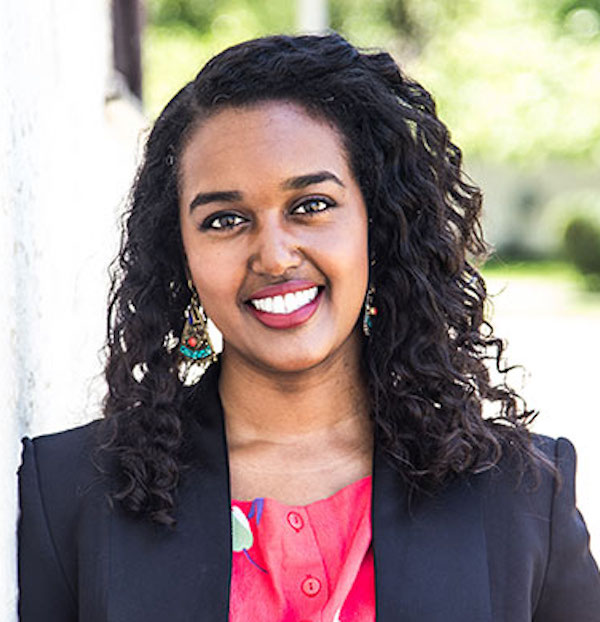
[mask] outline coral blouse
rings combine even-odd
[[[271,620],[281,622],[373,622],[375,618],[375,594],[373,554],[371,544],[371,497],[372,477],[368,476],[343,488],[330,497],[304,506],[289,506],[268,498],[259,498],[252,501],[232,500],[232,527],[233,553],[229,621],[234,622],[253,620]]]

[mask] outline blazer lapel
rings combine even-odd
[[[224,422],[218,391],[219,364],[211,365],[193,392],[193,404],[199,411],[192,421],[187,451],[191,465],[181,476],[177,502],[177,526],[174,531],[130,518],[118,512],[112,513],[111,542],[110,584],[108,596],[109,621],[146,622],[187,622],[194,620],[227,622],[231,565],[231,536],[229,478]]]
[[[373,495],[373,541],[375,565],[377,616],[377,622],[462,622],[466,620],[491,621],[490,593],[485,539],[478,488],[469,480],[455,481],[434,497],[415,500],[409,511],[407,487],[389,465],[376,446],[374,458]]]
[[[110,546],[110,577],[107,597],[110,622],[187,622],[191,619],[220,622],[227,622],[232,558],[229,473],[223,413],[218,391],[219,362],[208,369],[199,385],[193,391],[190,406],[199,410],[190,427],[187,452],[189,468],[181,476],[177,502],[177,528],[173,531],[128,517],[118,510],[111,513]],[[409,513],[407,487],[387,463],[376,443],[374,455],[372,520],[378,622],[449,622],[469,620],[484,622],[491,619],[486,544],[476,479],[453,483],[436,496],[415,502]]]

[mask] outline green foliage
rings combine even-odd
[[[199,1],[181,0],[147,0],[147,7],[150,24],[160,26],[164,26],[185,24],[195,29],[200,33],[205,33],[209,31],[212,22],[217,14],[219,2],[216,0],[203,0]]]
[[[215,20],[219,21],[223,15],[236,16],[250,20],[248,26],[274,32],[283,29],[288,30],[293,25],[293,3],[285,2],[271,2],[267,0],[147,0],[148,20],[152,26],[177,26],[186,25],[198,32],[199,35],[216,35],[213,31]]]
[[[593,16],[589,17],[589,13],[596,13],[597,16],[600,16],[600,0],[561,0],[563,1],[553,3],[556,13],[555,13],[561,23],[563,24],[569,20],[569,16],[572,16],[575,11],[583,11],[588,12],[588,17],[593,20]]]
[[[529,279],[570,282],[579,283],[579,275],[571,263],[566,261],[549,260],[537,261],[513,261],[496,253],[494,253],[485,263],[481,268],[481,270],[485,277],[495,277],[501,279]]]
[[[579,271],[585,278],[590,289],[600,290],[600,195],[590,193],[573,194],[568,202],[563,202],[563,218],[565,223],[563,237],[563,251],[565,256]]]
[[[292,32],[294,20],[294,3],[282,2],[269,2],[265,0],[149,0],[148,5],[149,22],[144,32],[143,56],[144,78],[144,103],[146,112],[150,118],[154,118],[178,90],[195,76],[208,59],[225,48],[250,38],[281,32]]]
[[[342,33],[359,46],[380,47],[397,51],[402,55],[411,56],[420,52],[431,38],[440,35],[441,31],[451,28],[452,24],[464,13],[470,11],[476,4],[478,0],[371,0],[367,3],[362,0],[329,0],[330,24],[331,28]]]
[[[144,36],[143,56],[144,76],[143,91],[145,111],[153,119],[181,87],[193,78],[203,64],[209,59],[211,49],[210,40],[202,36],[192,27],[183,23],[178,23],[170,26],[151,26],[146,29]]]
[[[331,26],[360,46],[390,49],[409,73],[435,94],[440,114],[468,157],[537,167],[550,157],[600,163],[600,0],[394,0],[329,0]],[[183,83],[191,78],[211,55],[230,45],[249,38],[276,32],[293,32],[296,3],[267,0],[148,0],[149,24],[146,31],[144,53],[146,111],[153,117]]]
[[[589,219],[582,217],[576,217],[568,224],[565,234],[565,248],[569,257],[580,271],[585,275],[592,274],[596,274],[600,277],[600,229]]]
[[[457,142],[464,147],[469,155],[499,162],[517,162],[521,165],[534,166],[549,158],[565,158],[583,160],[600,160],[600,84],[600,46],[597,40],[586,38],[557,25],[557,15],[539,10],[546,0],[538,0],[537,11],[534,3],[524,3],[517,0],[482,0],[477,6],[457,17],[450,28],[431,38],[421,55],[408,63],[410,69],[436,96],[442,116],[453,130]]]
[[[565,235],[565,249],[569,258],[584,276],[589,289],[595,291],[600,291],[600,228],[591,220],[581,217],[576,217],[571,221],[566,230]]]
[[[574,219],[582,218],[592,222],[596,227],[600,228],[600,192],[592,190],[578,190],[574,191],[565,191],[553,197],[549,202],[544,205],[545,221],[541,224],[560,239],[564,239],[566,230],[570,222]]]

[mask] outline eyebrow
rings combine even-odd
[[[342,187],[345,187],[342,181],[333,173],[326,170],[291,178],[287,180],[282,184],[282,188],[287,189],[302,189],[310,185],[321,183],[325,181],[332,181]]]
[[[238,191],[213,191],[215,192],[198,193],[191,202],[189,207],[189,211],[192,212],[196,207],[214,202],[234,202],[242,200],[242,193]]]
[[[287,190],[296,190],[327,181],[331,181],[344,188],[344,184],[336,175],[331,172],[325,170],[286,179],[281,185],[282,189]],[[191,213],[196,207],[214,202],[220,202],[231,203],[243,200],[243,194],[239,191],[235,190],[233,191],[217,191],[202,193],[198,193],[190,203],[189,210]]]

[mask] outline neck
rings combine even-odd
[[[219,389],[226,419],[229,446],[260,441],[284,443],[334,434],[337,429],[342,436],[365,436],[365,428],[369,428],[368,405],[368,396],[365,382],[361,372],[359,359],[360,343],[356,339],[345,352],[330,357],[327,362],[309,369],[295,372],[280,372],[259,367],[227,350],[223,354]]]

